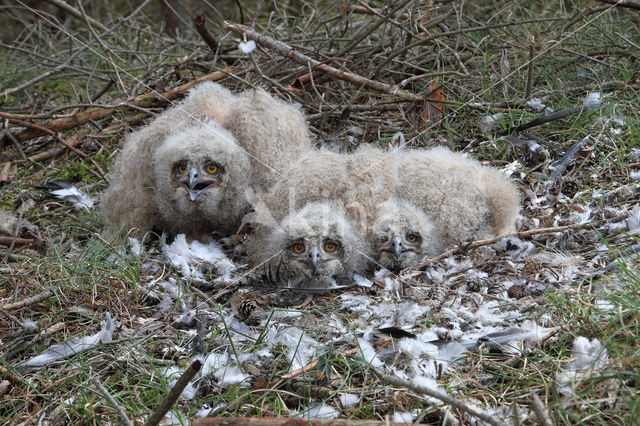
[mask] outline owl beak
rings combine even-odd
[[[317,247],[313,246],[309,251],[310,259],[311,266],[314,272],[317,272],[319,251]]]
[[[201,180],[198,176],[198,172],[197,168],[193,167],[189,170],[189,178],[187,188],[189,195],[191,201],[195,201],[201,194],[211,187],[215,185],[214,181]]]
[[[394,254],[396,259],[400,259],[403,253],[404,249],[402,245],[402,241],[400,237],[398,236],[394,236],[392,240],[392,241],[394,248]]]

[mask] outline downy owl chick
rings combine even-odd
[[[430,218],[420,209],[408,201],[393,197],[381,205],[376,218],[369,228],[369,234],[375,255],[376,264],[394,272],[398,272],[403,269],[417,264],[425,257],[435,256],[443,250],[442,239]]]
[[[352,284],[354,274],[365,274],[371,250],[367,240],[347,213],[340,201],[333,200],[309,203],[301,209],[285,217],[278,226],[259,228],[249,249],[252,267],[264,267],[265,274],[269,280],[276,284],[295,288],[314,289],[323,289]]]

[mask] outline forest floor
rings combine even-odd
[[[164,423],[191,423],[203,417],[266,418],[274,425],[289,417],[450,424],[579,424],[636,424],[640,415],[640,278],[636,259],[640,226],[640,11],[603,1],[466,2],[405,0],[391,3],[334,1],[267,3],[224,12],[204,7],[209,42],[193,28],[176,37],[165,36],[146,8],[97,12],[91,8],[61,17],[48,11],[1,5],[13,41],[0,41],[0,210],[12,213],[0,215],[0,423],[31,424],[146,422],[190,364],[203,364],[164,419]],[[352,288],[315,295],[265,287],[223,238],[220,244],[230,259],[205,260],[218,246],[202,246],[204,259],[185,258],[187,247],[167,246],[157,238],[142,243],[106,233],[98,210],[56,199],[48,193],[52,181],[67,181],[94,198],[108,183],[107,173],[123,138],[182,97],[194,81],[215,80],[234,91],[258,86],[302,106],[317,144],[346,151],[368,142],[393,150],[403,143],[413,147],[446,146],[506,172],[522,191],[523,206],[517,234],[495,241],[467,243],[400,275],[380,273]],[[255,32],[273,38],[280,46],[260,38],[254,51],[244,53]],[[460,402],[443,401],[428,390],[443,392]]]

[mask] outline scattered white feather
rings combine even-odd
[[[531,98],[530,100],[525,103],[525,105],[537,112],[543,111],[546,107],[546,106],[542,101],[540,98]]]
[[[606,365],[608,361],[608,355],[606,350],[598,339],[590,340],[584,337],[580,336],[574,340],[572,355],[572,360],[566,366],[564,371],[558,374],[557,380],[558,384],[558,392],[564,395],[571,393],[574,386],[581,381],[591,376]]]
[[[340,416],[340,412],[334,408],[328,405],[312,402],[308,408],[305,408],[301,411],[292,415],[292,417],[313,418],[319,418],[334,419]]]
[[[249,54],[255,50],[256,46],[256,44],[254,40],[249,40],[245,42],[241,42],[238,44],[238,48],[241,52],[245,54]]]
[[[629,214],[628,218],[624,220],[626,226],[628,231],[632,231],[640,228],[640,204],[636,204],[632,210]]]
[[[69,183],[60,181],[51,182],[61,188],[59,189],[49,191],[49,193],[59,199],[72,202],[76,210],[84,209],[88,210],[94,208],[94,201],[90,196]]]
[[[142,252],[142,247],[140,241],[136,238],[132,237],[128,237],[129,248],[132,254],[136,256],[140,256]]]
[[[250,376],[242,371],[237,365],[230,365],[232,366],[227,366],[218,370],[214,373],[214,377],[218,380],[218,385],[222,388],[235,384],[243,383],[248,386],[247,380]]]
[[[500,128],[501,126],[499,121],[502,117],[502,114],[490,114],[485,116],[480,120],[479,126],[484,133],[489,133]]]
[[[73,338],[67,341],[51,346],[39,355],[16,366],[22,370],[31,371],[36,370],[55,361],[69,357],[103,343],[111,342],[114,328],[114,324],[109,311],[105,315],[105,320],[100,331],[93,335],[77,338]]]
[[[411,423],[415,420],[415,416],[412,413],[408,412],[395,412],[393,413],[392,422],[395,423]]]
[[[630,178],[635,181],[640,181],[640,171],[631,171],[630,174]]]
[[[385,364],[377,357],[378,353],[370,342],[370,339],[372,332],[371,328],[364,333],[362,338],[356,337],[356,343],[360,350],[356,356],[361,359],[366,363],[374,367],[381,367]]]
[[[340,393],[339,395],[339,399],[340,403],[343,408],[350,407],[355,405],[360,401],[360,397],[359,396],[355,394],[345,393]]]
[[[356,285],[359,286],[370,288],[373,284],[373,282],[365,277],[362,276],[358,274],[354,274],[353,278]]]
[[[304,367],[315,353],[316,349],[319,345],[318,342],[307,335],[301,329],[294,327],[287,327],[278,331],[278,332],[271,342],[274,344],[281,344],[288,347],[289,349],[287,356],[290,362],[290,371]]]
[[[170,245],[166,245],[166,238],[163,234],[163,241],[162,250],[167,259],[171,262],[184,278],[202,282],[206,281],[201,269],[213,267],[222,278],[230,278],[230,274],[235,271],[236,267],[227,257],[218,244],[214,243],[204,244],[198,241],[187,243],[185,234],[178,234]]]
[[[602,96],[600,92],[592,92],[588,93],[583,102],[583,106],[588,107],[594,107],[600,105],[602,102]]]

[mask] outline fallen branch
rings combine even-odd
[[[194,19],[194,25],[197,32],[210,49],[215,54],[218,48],[218,43],[211,35],[207,29],[206,24],[206,17],[202,14],[198,14]]]
[[[31,125],[24,125],[31,128],[24,130],[15,136],[20,141],[30,140],[43,134],[51,134],[76,127],[86,123],[92,120],[99,120],[108,116],[119,110],[134,109],[134,107],[143,108],[147,108],[163,104],[185,95],[187,91],[199,83],[205,81],[217,81],[226,77],[232,72],[232,68],[226,68],[226,69],[208,74],[195,79],[190,82],[162,93],[154,91],[134,97],[132,101],[122,101],[112,108],[100,108],[102,107],[91,108],[68,117],[51,120],[41,126]],[[5,113],[0,112],[0,116],[5,116]]]
[[[156,409],[146,422],[144,426],[154,426],[158,425],[165,415],[171,408],[176,401],[180,396],[187,385],[193,378],[200,369],[202,365],[202,361],[194,360],[181,376],[162,402]]]
[[[254,41],[264,47],[270,48],[279,54],[295,62],[305,65],[309,65],[314,70],[318,70],[339,79],[358,85],[396,96],[403,99],[417,101],[429,100],[422,96],[396,87],[388,84],[372,80],[362,76],[349,72],[343,71],[326,64],[322,63],[294,50],[291,46],[264,35],[261,35],[246,26],[225,21],[224,28]]]
[[[553,424],[543,403],[535,392],[532,396],[532,403],[531,405],[535,413],[537,418],[540,425],[547,426],[552,426]]]
[[[383,374],[375,369],[372,370],[385,382],[395,386],[408,388],[420,394],[428,395],[469,414],[474,417],[494,426],[506,426],[506,424],[495,418],[481,411],[466,404],[460,400],[453,397],[444,392],[421,385],[393,376]]]
[[[83,16],[81,12],[77,9],[62,0],[44,0],[47,2],[57,7],[73,16],[78,19],[83,20]],[[90,17],[87,17],[87,20],[94,26],[98,28],[102,31],[108,31],[108,28],[98,21]]]
[[[578,229],[586,226],[589,224],[580,224],[576,225],[570,225],[546,228],[541,228],[504,235],[488,239],[474,241],[461,247],[457,246],[434,257],[427,259],[419,264],[405,269],[400,272],[400,275],[408,273],[411,278],[419,275],[430,265],[446,258],[461,251],[482,246],[493,244],[505,238],[512,237],[523,238],[538,235],[554,233],[568,231],[566,230]]]
[[[117,402],[97,378],[92,376],[91,379],[92,383],[97,387],[100,392],[115,409],[118,414],[124,423],[128,426],[133,426],[133,422],[129,418],[126,412]]]
[[[39,294],[21,301],[9,304],[3,306],[2,309],[9,310],[27,307],[45,300],[54,295],[53,290],[49,289]]]
[[[12,244],[13,243],[17,245],[22,245],[35,244],[42,243],[42,240],[40,240],[33,238],[16,238],[4,236],[0,236],[0,245],[8,246]]]
[[[616,6],[625,8],[629,8],[637,10],[640,10],[640,1],[634,0],[598,0],[598,1]]]

